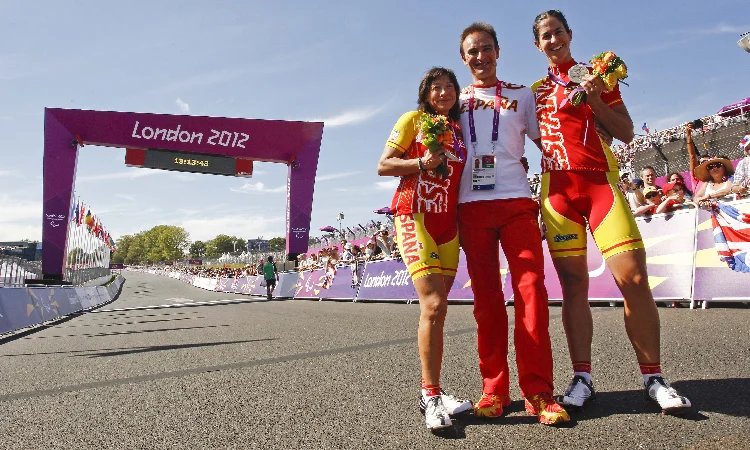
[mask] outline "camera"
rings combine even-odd
[[[703,128],[704,124],[702,120],[701,119],[697,119],[689,123],[692,125],[692,129],[694,130],[698,130],[702,128]]]

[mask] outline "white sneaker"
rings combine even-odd
[[[645,386],[647,399],[658,404],[662,409],[662,414],[679,414],[686,411],[691,405],[690,401],[685,397],[679,395],[675,389],[671,387],[667,381],[661,376],[654,376],[650,378]]]
[[[594,400],[596,396],[593,385],[593,382],[589,383],[581,375],[574,375],[568,387],[562,396],[558,396],[557,401],[560,404],[565,407],[569,407],[582,408],[588,402]]]
[[[445,393],[445,391],[441,389],[441,398],[446,411],[451,416],[460,414],[473,408],[473,403],[469,400],[462,400]],[[419,395],[419,408],[423,415],[425,414],[426,404],[426,398],[423,393]]]
[[[425,418],[426,426],[432,431],[450,427],[452,426],[452,422],[443,404],[442,397],[436,395],[426,399]]]

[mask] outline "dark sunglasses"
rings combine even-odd
[[[645,195],[645,198],[649,199],[650,198],[656,197],[659,194],[655,192],[651,192],[651,193]]]
[[[711,169],[722,167],[724,166],[723,163],[710,163],[712,164],[708,164],[707,167],[708,170],[713,170]]]

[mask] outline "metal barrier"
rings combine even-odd
[[[0,286],[25,286],[25,279],[33,279],[42,278],[42,272],[41,261],[30,261],[12,256],[2,256],[0,259]]]

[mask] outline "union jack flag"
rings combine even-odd
[[[645,121],[642,127],[642,130],[645,131],[646,134],[649,134],[650,132],[649,128],[648,127],[646,122]]]
[[[713,210],[712,219],[715,247],[720,259],[728,264],[731,269],[737,272],[750,273],[750,259],[748,255],[750,248],[750,214],[742,213],[732,206],[717,202]]]

